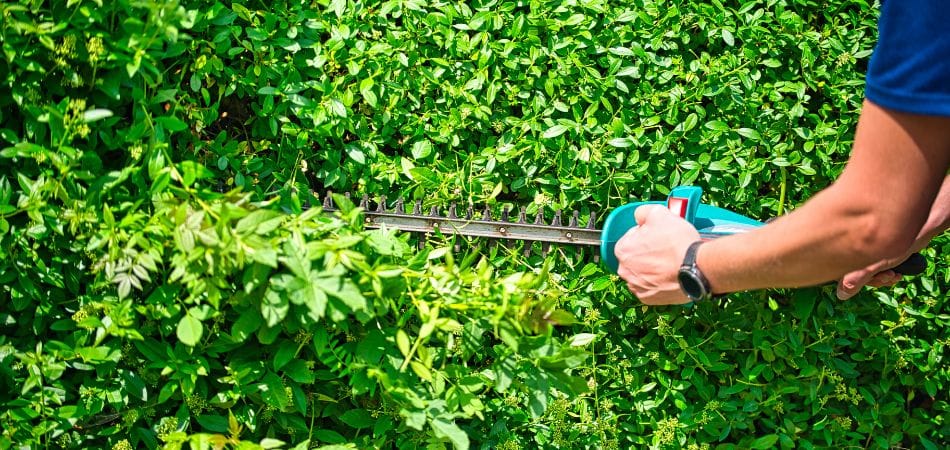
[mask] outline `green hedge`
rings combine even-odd
[[[430,0],[274,2],[35,0],[0,4],[0,332],[0,448],[421,448],[607,448],[938,447],[950,440],[946,398],[950,242],[942,236],[924,253],[932,263],[925,275],[839,303],[829,288],[744,293],[692,308],[644,307],[596,263],[565,249],[545,255],[474,241],[455,251],[451,242],[362,229],[358,208],[323,215],[318,197],[332,191],[422,200],[426,207],[457,202],[495,208],[521,204],[550,216],[557,209],[603,213],[632,199],[659,199],[679,184],[705,187],[708,201],[764,220],[792,209],[835,179],[847,157],[862,98],[862,74],[875,40],[876,7],[864,1],[763,0],[740,2]]]

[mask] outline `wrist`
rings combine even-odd
[[[715,248],[710,248],[715,246],[715,240],[704,243],[697,249],[696,258],[696,265],[701,268],[704,275],[710,291],[712,295],[722,294],[729,291],[722,288],[721,280],[717,280],[718,276],[714,261],[710,256],[715,253]]]
[[[708,282],[697,262],[697,254],[704,241],[698,240],[690,244],[687,249],[684,256],[683,261],[678,271],[677,278],[681,291],[693,302],[709,300],[712,296],[712,291]]]

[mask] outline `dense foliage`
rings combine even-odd
[[[471,241],[457,251],[446,241],[362,229],[358,208],[323,214],[316,193],[349,191],[447,204],[528,205],[530,212],[561,209],[604,212],[631,199],[661,199],[673,185],[704,186],[709,201],[763,220],[790,210],[836,178],[847,155],[862,97],[862,74],[875,40],[876,7],[865,1],[774,0],[690,2],[567,0],[227,2],[139,0],[20,0],[0,7],[0,448],[300,448],[587,448],[938,447],[949,442],[947,362],[950,242],[942,236],[925,253],[932,263],[925,275],[839,303],[828,288],[746,293],[691,308],[645,308],[596,263],[564,251],[526,256],[518,249]]]

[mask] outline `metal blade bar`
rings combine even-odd
[[[455,234],[465,236],[557,243],[563,244],[601,246],[601,230],[573,227],[554,226],[541,224],[515,223],[498,221],[477,220],[437,216],[417,216],[404,214],[363,211],[366,228],[380,228],[384,226],[403,231],[430,233],[438,231],[444,234]]]
[[[534,223],[527,223],[525,208],[521,206],[516,223],[508,221],[510,209],[504,208],[501,212],[501,220],[495,220],[489,208],[485,208],[480,218],[474,218],[474,208],[469,206],[464,218],[457,215],[455,203],[451,205],[446,216],[441,215],[437,206],[432,206],[427,215],[422,213],[422,201],[416,201],[411,212],[407,214],[403,199],[397,200],[391,210],[387,208],[385,197],[381,198],[375,209],[371,208],[368,195],[363,195],[359,203],[364,218],[365,228],[378,229],[384,227],[402,231],[423,233],[427,236],[438,231],[443,234],[448,234],[515,241],[528,241],[598,247],[602,245],[602,231],[595,228],[596,214],[591,212],[585,228],[579,225],[579,212],[575,210],[568,226],[561,225],[561,211],[557,211],[551,225],[545,224],[540,211],[536,216]],[[326,195],[322,203],[324,211],[336,211],[335,206],[330,195]],[[722,236],[724,234],[700,230],[700,239],[711,240]],[[350,193],[344,194],[349,199]],[[530,245],[525,251],[530,251]]]

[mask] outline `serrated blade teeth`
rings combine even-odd
[[[488,249],[494,254],[496,248],[505,248],[507,252],[523,253],[526,258],[533,254],[548,257],[552,251],[570,258],[582,258],[593,257],[595,261],[599,260],[599,253],[583,246],[600,246],[600,231],[596,229],[597,219],[596,213],[592,212],[582,218],[580,210],[553,209],[553,216],[549,221],[545,216],[545,206],[534,206],[533,221],[527,220],[528,206],[520,206],[505,202],[495,205],[497,210],[488,204],[473,204],[467,201],[460,206],[456,200],[450,203],[425,206],[426,199],[416,200],[395,196],[395,202],[389,202],[386,196],[344,192],[347,202],[353,202],[352,198],[359,198],[358,204],[366,216],[366,228],[377,228],[391,226],[395,229],[420,233],[417,243],[422,249],[433,235],[451,236],[450,246],[458,252],[469,247],[471,241],[465,236],[487,238],[486,248],[480,245],[471,248]],[[315,192],[314,205],[321,205],[330,212],[339,208],[332,191],[326,191],[325,197]],[[569,248],[561,245],[577,246],[573,252],[568,252]]]

